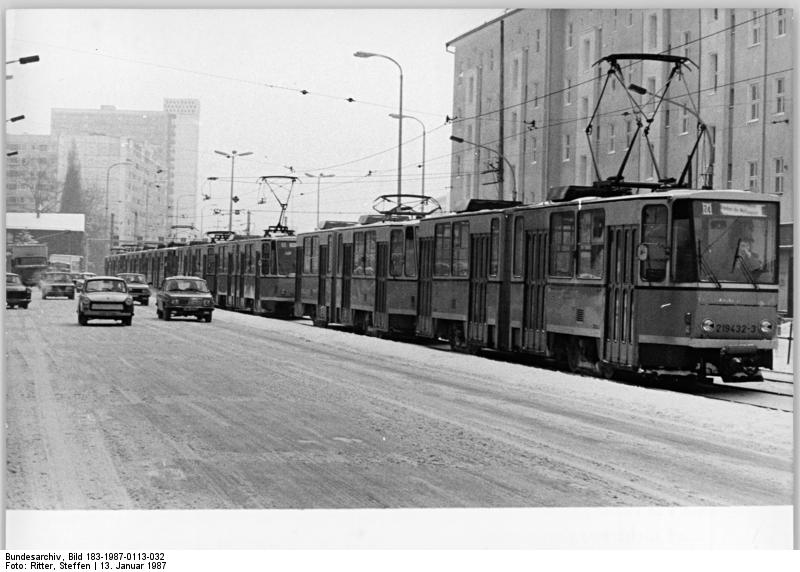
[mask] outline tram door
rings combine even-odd
[[[376,271],[376,285],[375,306],[373,316],[373,324],[376,330],[385,331],[388,329],[387,292],[388,260],[388,242],[378,242],[377,246]]]
[[[236,278],[238,282],[237,295],[237,299],[235,305],[238,309],[245,309],[244,296],[245,284],[246,280],[247,264],[248,250],[249,244],[240,246],[238,271]]]
[[[328,322],[329,320],[327,301],[327,294],[328,256],[328,251],[329,245],[320,243],[318,255],[318,288],[317,311],[317,320],[321,322]]]
[[[546,284],[547,231],[530,231],[526,233],[524,302],[523,319],[523,348],[537,353],[545,353],[547,337],[545,330],[544,307]]]
[[[340,322],[340,313],[339,304],[337,303],[338,279],[337,273],[341,267],[340,257],[342,256],[342,246],[343,242],[342,235],[337,233],[333,233],[330,238],[329,247],[329,260],[330,290],[328,300],[328,304],[330,309],[329,316],[329,321],[334,322]]]
[[[469,308],[467,341],[482,343],[486,340],[486,319],[487,315],[486,308],[487,291],[489,268],[489,259],[490,247],[489,234],[471,236],[470,263]]]
[[[351,282],[353,259],[353,247],[352,243],[344,243],[342,250],[342,280],[341,303],[341,314],[338,321],[342,323],[351,323]]]
[[[635,285],[637,230],[636,226],[613,226],[608,228],[607,272],[608,280],[606,292],[605,331],[603,354],[605,360],[614,364],[626,366],[635,365],[638,361],[635,330],[635,314],[636,310]]]
[[[434,238],[420,238],[419,243],[418,288],[418,313],[417,330],[419,334],[427,336],[434,336],[432,316],[432,294],[433,286],[432,279],[433,257],[433,252]]]

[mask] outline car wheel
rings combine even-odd
[[[171,320],[172,315],[170,310],[165,309],[163,312],[164,316],[164,320],[168,321]]]
[[[28,302],[19,304],[19,306],[23,309],[27,309],[28,307]]]
[[[157,308],[156,313],[158,319],[163,319],[163,314],[162,310],[161,310]]]
[[[75,296],[74,297],[74,292],[70,294],[69,293],[68,298],[71,300],[73,300]]]
[[[142,305],[147,306],[149,305],[149,299],[145,299],[142,303]]]
[[[44,291],[42,291],[41,298],[44,299],[42,300],[47,299],[47,293]]]
[[[131,326],[132,324],[132,317],[127,317],[122,319],[122,325],[125,326]]]
[[[78,323],[82,326],[88,325],[87,324],[88,322],[87,318],[80,313],[78,315]]]
[[[205,320],[208,324],[209,323],[212,321],[212,314],[208,313],[210,314],[206,315]]]

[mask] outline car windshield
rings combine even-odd
[[[7,275],[6,279],[6,283],[10,285],[17,285],[21,284],[21,279],[16,275]]]
[[[165,286],[165,290],[169,292],[208,292],[208,289],[205,280],[199,279],[176,279],[176,280],[168,280]]]
[[[125,282],[121,280],[88,280],[85,285],[85,292],[127,292],[127,288]]]
[[[128,283],[143,284],[145,283],[145,279],[144,275],[138,274],[128,274],[120,276]]]
[[[44,275],[44,279],[49,282],[56,282],[71,281],[69,273],[50,273]]]

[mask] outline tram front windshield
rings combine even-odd
[[[762,203],[706,200],[684,200],[675,202],[673,213],[673,269],[675,282],[699,281],[720,283],[727,282],[761,284],[773,284],[777,282],[777,205],[773,203]]]

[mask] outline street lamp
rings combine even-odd
[[[320,184],[322,178],[335,177],[335,174],[326,174],[320,173],[319,175],[315,175],[305,172],[306,177],[317,178],[318,184],[317,183],[316,203],[316,207],[317,223],[316,228],[319,229],[320,227]]]
[[[12,123],[17,122],[21,120],[25,119],[25,115],[19,115],[6,120],[7,123]]]
[[[229,206],[229,212],[228,231],[232,232],[233,199],[234,185],[234,165],[236,156],[242,157],[253,154],[252,152],[237,153],[234,149],[231,153],[227,153],[216,150],[213,152],[231,159],[231,184]]]
[[[362,58],[377,57],[386,59],[394,63],[398,68],[400,72],[399,79],[399,107],[398,116],[403,117],[403,70],[399,63],[391,57],[384,55],[375,53],[358,51],[353,56]],[[401,204],[402,189],[401,185],[402,169],[402,128],[403,122],[399,120],[398,139],[398,164],[397,197],[397,203],[398,211]]]
[[[6,64],[16,63],[20,63],[22,65],[30,63],[38,62],[40,58],[38,55],[29,56],[20,58],[16,60],[5,61]]]
[[[129,159],[121,162],[115,163],[111,165],[107,168],[106,188],[105,215],[105,219],[109,227],[109,251],[113,242],[112,238],[113,236],[113,225],[109,217],[109,191],[110,173],[113,168],[117,166],[124,165],[128,165],[133,163]]]
[[[426,152],[426,129],[424,123],[417,118],[409,115],[400,115],[392,113],[389,116],[396,119],[412,119],[418,122],[422,128],[422,172],[421,195],[425,197],[425,174]]]
[[[495,153],[508,165],[512,178],[512,191],[511,195],[512,201],[516,201],[516,183],[515,174],[513,166],[506,157],[497,151],[486,146],[480,144],[465,140],[459,137],[451,135],[449,140],[459,143],[466,143],[486,150],[490,152]],[[501,189],[501,200],[502,198],[502,186]],[[502,181],[502,173],[501,175],[501,183]]]

